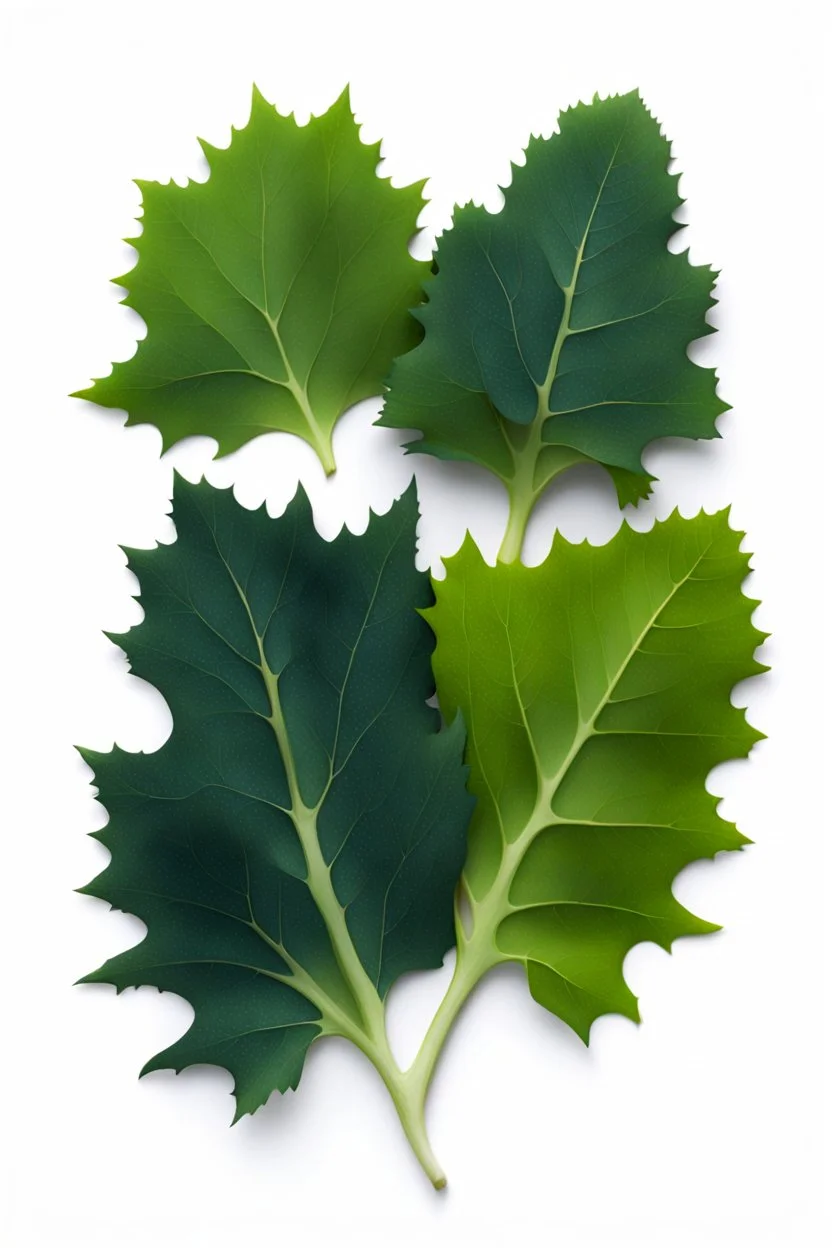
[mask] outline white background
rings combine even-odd
[[[818,584],[830,574],[824,531],[830,478],[821,440],[830,415],[821,323],[829,285],[821,270],[824,239],[820,5],[714,2],[431,3],[87,3],[13,4],[4,22],[2,259],[3,371],[3,765],[3,1062],[0,1092],[8,1248],[184,1248],[245,1243],[379,1245],[542,1245],[662,1248],[818,1247],[826,1240],[822,1008],[830,993],[828,864],[829,802],[822,785],[829,635]],[[530,131],[550,131],[561,106],[637,84],[673,139],[692,226],[676,244],[720,268],[718,334],[693,350],[698,361],[717,364],[731,411],[720,420],[722,443],[655,446],[647,460],[661,484],[635,520],[728,505],[756,554],[749,592],[764,599],[755,621],[774,634],[765,651],[774,672],[736,691],[768,738],[748,762],[719,768],[708,783],[756,846],[683,874],[676,891],[689,906],[726,926],[717,937],[678,942],[672,959],[651,945],[632,952],[625,970],[642,1003],[643,1026],[608,1017],[594,1026],[590,1050],[532,1002],[520,974],[497,974],[478,991],[449,1043],[429,1107],[429,1127],[451,1187],[437,1196],[414,1166],[375,1072],[345,1044],[330,1041],[313,1049],[299,1089],[231,1130],[230,1077],[214,1068],[135,1079],[143,1061],[186,1029],[190,1008],[167,994],[70,987],[76,977],[140,937],[141,925],[71,891],[102,868],[105,852],[83,834],[104,822],[72,745],[155,749],[170,729],[162,698],[126,672],[125,659],[100,630],[123,631],[141,617],[118,544],[147,546],[173,535],[167,511],[173,469],[235,487],[241,502],[280,513],[300,476],[311,492],[321,534],[367,525],[367,504],[384,511],[417,469],[423,507],[421,565],[455,549],[467,525],[492,553],[504,519],[501,492],[474,470],[401,457],[395,433],[372,430],[373,404],[350,413],[335,436],[340,473],[327,484],[308,447],[273,434],[215,465],[210,441],[196,438],[159,460],[160,435],[65,396],[131,353],[142,326],[106,279],[129,268],[138,194],[130,179],[205,176],[196,134],[220,145],[246,120],[252,80],[284,111],[322,112],[349,79],[365,139],[384,137],[384,170],[398,185],[429,174],[420,254],[469,197],[493,207]],[[565,482],[535,521],[526,557],[543,558],[555,518],[569,537],[604,540],[620,521],[610,488],[591,472]],[[449,969],[401,984],[390,1003],[395,1043],[403,1056],[414,1049]]]

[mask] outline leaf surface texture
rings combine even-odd
[[[315,534],[308,502],[301,494],[279,521],[238,506],[230,492],[177,482],[174,507],[176,543],[130,554],[130,566],[139,579],[145,620],[119,640],[134,672],[163,691],[173,715],[173,734],[155,754],[85,753],[111,821],[98,837],[113,855],[110,865],[84,890],[142,918],[148,929],[143,941],[87,977],[87,982],[155,986],[181,995],[195,1007],[194,1023],[183,1037],[148,1063],[146,1070],[211,1062],[233,1073],[239,1114],[255,1110],[272,1092],[296,1086],[309,1044],[322,1033],[341,1034],[362,1043],[361,989],[383,997],[393,980],[409,970],[438,966],[453,940],[453,892],[461,867],[471,800],[465,789],[462,721],[441,732],[438,712],[425,704],[432,692],[430,629],[416,612],[432,600],[429,579],[412,566],[416,505],[414,488],[359,539],[345,532],[330,544]]]
[[[190,434],[212,435],[225,455],[260,433],[277,430],[298,434],[314,447],[328,471],[332,469],[331,436],[339,415],[357,401],[379,393],[393,358],[416,343],[420,332],[407,310],[419,300],[428,265],[414,260],[406,250],[422,206],[421,185],[398,189],[376,175],[381,146],[361,143],[346,91],[325,115],[302,127],[282,116],[255,90],[250,121],[224,150],[202,143],[211,170],[206,182],[186,185],[139,182],[143,198],[142,234],[131,241],[140,255],[136,267],[118,282],[129,289],[125,302],[145,319],[148,333],[134,356],[77,396],[128,411],[128,424],[151,422],[160,428],[165,448]]]
[[[744,757],[759,735],[730,700],[736,683],[764,669],[753,655],[764,636],[750,622],[756,603],[741,593],[750,558],[739,551],[740,538],[722,513],[688,520],[675,515],[643,534],[625,526],[607,546],[571,545],[559,536],[542,566],[486,566],[471,539],[449,563],[447,578],[436,584],[437,605],[426,613],[438,636],[434,661],[441,706],[446,717],[463,710],[467,723],[471,789],[477,798],[464,876],[473,925],[460,953],[484,969],[503,960],[524,964],[533,996],[587,1040],[593,1019],[613,1011],[637,1020],[637,1004],[621,973],[624,956],[639,941],[653,941],[668,949],[675,938],[715,930],[675,900],[671,881],[690,862],[742,847],[746,839],[717,813],[718,801],[704,786],[710,770],[727,759]]]
[[[727,406],[716,396],[714,371],[695,365],[685,353],[690,341],[713,331],[704,318],[712,303],[713,271],[667,249],[668,238],[677,231],[678,175],[669,173],[670,145],[636,93],[578,105],[562,114],[554,137],[530,141],[523,166],[515,167],[502,210],[495,215],[471,204],[456,211],[452,228],[439,242],[429,302],[415,313],[426,329],[423,342],[395,364],[380,424],[421,430],[423,440],[409,443],[410,450],[480,463],[507,483],[536,495],[564,468],[586,460],[601,463],[611,473],[623,505],[650,491],[641,453],[648,443],[663,436],[716,437],[714,421]]]

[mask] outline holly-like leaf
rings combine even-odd
[[[453,891],[460,872],[472,799],[465,790],[462,719],[441,732],[438,712],[425,704],[432,692],[430,629],[416,612],[432,600],[429,579],[414,569],[415,490],[358,538],[344,532],[331,544],[317,537],[304,495],[277,521],[240,507],[229,492],[177,482],[174,507],[176,543],[130,554],[130,566],[139,579],[145,619],[119,640],[135,673],[161,689],[172,711],[173,735],[152,754],[84,752],[111,820],[98,837],[113,855],[110,865],[83,891],[141,917],[148,929],[144,940],[85,979],[117,986],[153,985],[186,998],[196,1015],[184,1037],[148,1062],[144,1071],[210,1062],[233,1074],[238,1115],[256,1110],[273,1091],[296,1086],[309,1045],[320,1034],[343,1034],[360,1046],[389,1078],[382,1000],[392,981],[408,970],[437,966],[453,940]]]
[[[327,472],[333,472],[332,431],[341,413],[358,401],[380,393],[394,356],[414,345],[421,333],[407,310],[419,301],[429,265],[413,260],[407,248],[423,203],[421,183],[398,190],[376,174],[381,145],[361,143],[346,91],[325,115],[298,127],[293,118],[280,116],[255,88],[249,122],[224,150],[202,143],[211,172],[205,183],[139,183],[143,198],[142,234],[129,240],[140,254],[134,270],[115,281],[129,289],[124,302],[144,318],[148,331],[133,357],[77,395],[105,406],[126,409],[129,424],[151,422],[160,428],[165,449],[188,434],[211,435],[225,455],[264,431],[286,431],[305,439],[317,452]]]
[[[667,172],[671,147],[635,92],[575,107],[560,116],[558,134],[530,141],[524,166],[515,169],[499,214],[471,205],[456,211],[452,230],[440,239],[429,301],[415,313],[426,331],[423,343],[395,363],[380,424],[422,431],[423,439],[409,444],[412,451],[477,462],[502,479],[508,488],[515,527],[522,531],[532,505],[553,478],[576,462],[597,462],[611,471],[622,505],[646,495],[651,485],[642,463],[643,448],[659,437],[713,438],[716,418],[727,406],[715,394],[715,371],[695,365],[685,354],[690,341],[713,331],[704,318],[713,303],[714,271],[668,251],[668,239],[677,229],[678,175]],[[505,557],[516,558],[516,532]]]
[[[723,513],[687,520],[675,515],[642,535],[625,526],[607,546],[571,545],[559,536],[549,557],[540,567],[487,567],[471,539],[449,563],[447,578],[436,585],[436,605],[425,613],[438,636],[434,662],[441,707],[447,716],[463,711],[467,722],[471,788],[477,798],[464,874],[471,923],[460,922],[457,984],[449,993],[450,1010],[490,966],[506,960],[525,966],[532,995],[587,1040],[593,1020],[613,1011],[638,1020],[637,1002],[621,974],[625,954],[637,943],[651,940],[668,949],[676,938],[715,930],[678,903],[670,886],[685,864],[745,845],[746,839],[717,813],[718,801],[704,787],[709,771],[724,760],[743,757],[760,736],[730,700],[736,683],[765,669],[753,656],[764,635],[750,623],[756,603],[741,593],[750,557],[739,552],[740,538]]]

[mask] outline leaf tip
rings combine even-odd
[[[332,110],[340,108],[349,112],[351,116],[355,116],[354,110],[352,106],[351,95],[351,85],[347,81],[331,106]]]
[[[274,110],[274,106],[266,98],[260,90],[256,82],[253,82],[251,92],[251,111],[250,116],[254,115],[255,110]]]

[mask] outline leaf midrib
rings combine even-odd
[[[272,318],[268,309],[265,269],[265,226],[261,226],[261,263],[264,285],[264,306],[262,307],[239,287],[222,267],[210,248],[172,206],[171,210],[182,228],[207,255],[217,272],[235,294],[262,316],[268,326],[286,373],[286,378],[273,377],[252,368],[217,370],[217,375],[228,373],[242,373],[256,377],[288,390],[308,425],[315,445],[319,445],[324,437],[324,429],[312,410],[308,394],[308,376],[305,384],[300,383],[292,366],[279,330],[279,322],[292,288],[302,268],[318,241],[318,235],[295,272],[276,316]],[[177,296],[192,312],[228,341],[226,335],[188,304],[177,290]],[[323,223],[329,218],[332,206],[328,201]],[[176,379],[182,381],[209,374],[196,374]],[[263,192],[263,212],[265,215],[265,189],[261,175],[261,185]],[[228,342],[240,357],[244,358],[233,343]],[[324,340],[332,323],[331,317],[324,334]],[[339,273],[335,286],[339,283],[343,274]]]
[[[258,650],[258,664],[271,708],[270,722],[284,768],[292,804],[287,813],[295,828],[307,866],[306,884],[327,929],[335,958],[348,989],[354,998],[366,1029],[366,1036],[384,1034],[383,1004],[354,944],[346,922],[346,907],[342,906],[332,883],[332,864],[325,861],[318,834],[318,816],[336,774],[332,769],[318,801],[311,808],[303,798],[291,740],[278,692],[279,675],[271,670],[265,653],[264,636],[260,634],[246,593],[220,547],[214,527],[202,516],[219,558],[241,601]],[[251,924],[258,935],[287,961],[293,974],[287,981],[309,999],[347,1035],[360,1044],[355,1028],[337,1005],[306,970],[302,967],[257,924],[252,913]],[[352,658],[366,631],[382,577],[395,545],[393,540],[382,564],[368,608],[352,650]],[[351,661],[345,679],[345,684],[352,672]]]
[[[221,265],[209,246],[186,221],[172,202],[170,210],[182,228],[205,253],[220,276],[234,293],[261,316],[267,324],[286,374],[285,378],[275,377],[251,367],[208,370],[172,378],[154,389],[203,377],[227,375],[247,375],[288,390],[309,428],[313,446],[320,451],[325,444],[330,420],[320,421],[312,408],[308,391],[312,373],[320,357],[335,319],[335,306],[340,285],[344,276],[384,223],[376,223],[358,247],[343,261],[339,260],[339,268],[333,284],[333,292],[329,315],[305,379],[301,381],[293,366],[280,329],[280,321],[298,277],[315,249],[337,202],[351,179],[332,197],[329,188],[319,230],[303,257],[295,267],[276,314],[270,312],[265,258],[267,211],[273,201],[267,201],[262,166],[260,172],[261,195],[260,264],[263,293],[263,306],[243,291]],[[372,357],[378,342],[394,312],[385,316],[372,345],[345,394],[343,402],[347,402],[356,380]],[[196,316],[226,340],[241,360],[246,359],[221,330],[193,307],[177,290],[175,295]]]
[[[672,582],[672,589],[651,613],[645,625],[635,638],[618,668],[608,682],[591,715],[586,719],[578,718],[576,732],[570,747],[554,774],[547,776],[535,741],[531,733],[527,734],[537,773],[538,794],[536,802],[525,827],[514,841],[507,840],[498,804],[492,799],[503,846],[502,862],[491,888],[477,908],[489,910],[490,918],[479,926],[487,933],[495,932],[501,919],[511,911],[508,899],[514,877],[529,848],[541,831],[556,824],[570,825],[576,821],[554,814],[553,804],[558,791],[584,746],[598,731],[595,725],[603,710],[610,704],[614,691],[658,619],[680,590],[692,577],[710,550],[712,541],[698,555],[683,578]],[[513,654],[511,639],[508,637],[509,653]],[[576,685],[576,713],[579,703],[578,691]],[[486,776],[485,768],[480,765],[480,774]],[[512,665],[512,675],[516,685],[516,673]],[[472,742],[476,741],[472,723]],[[508,636],[508,626],[503,624]],[[518,702],[523,714],[522,702]]]
[[[600,183],[581,238],[577,248],[570,282],[564,287],[551,275],[563,296],[564,302],[550,355],[544,380],[538,384],[526,365],[518,339],[512,303],[502,282],[501,286],[508,302],[518,353],[525,369],[537,393],[537,408],[531,423],[527,427],[520,426],[520,443],[516,446],[507,435],[504,418],[497,411],[498,425],[508,448],[513,464],[513,472],[510,477],[504,477],[511,492],[512,484],[528,496],[529,500],[536,500],[561,468],[538,481],[538,470],[541,454],[549,445],[544,436],[546,424],[555,413],[550,410],[551,394],[557,376],[564,344],[575,332],[571,326],[572,307],[586,247],[597,212],[627,130],[628,121],[622,129]],[[486,400],[493,406],[486,392]],[[490,256],[485,255],[491,265]]]

